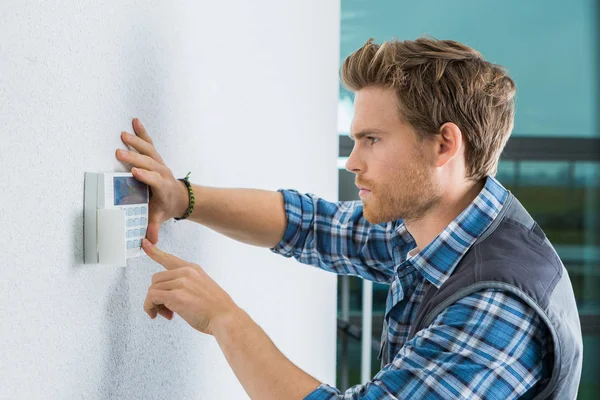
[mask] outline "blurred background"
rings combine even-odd
[[[600,0],[556,1],[531,0],[494,2],[470,0],[431,0],[420,2],[389,0],[341,0],[341,19],[340,62],[372,37],[376,43],[391,39],[412,40],[422,35],[459,41],[478,50],[488,61],[505,66],[517,85],[517,109],[513,133],[503,153],[496,178],[507,188],[513,192],[537,221],[555,247],[567,269],[574,287],[584,338],[584,357],[579,399],[598,399],[600,391],[600,243],[599,235],[600,135],[598,110],[600,57]],[[361,328],[372,332],[363,339],[370,350],[370,370],[365,374],[371,377],[381,368],[377,356],[388,285],[366,284],[356,277],[338,277],[337,387],[341,390],[362,382],[361,375]],[[353,110],[353,96],[340,85],[338,110],[339,156],[339,200],[358,200],[353,174],[344,170],[344,164],[353,146],[348,137]]]
[[[506,0],[502,1],[464,0],[312,0],[292,1],[270,0],[196,1],[124,0],[100,2],[90,0],[0,1],[0,267],[0,399],[239,399],[248,398],[213,338],[199,334],[178,317],[175,321],[150,320],[141,309],[151,275],[163,268],[145,257],[129,260],[127,268],[83,264],[83,212],[84,172],[129,170],[113,156],[116,148],[124,148],[119,132],[131,130],[132,117],[140,117],[174,176],[182,177],[191,170],[193,182],[209,186],[309,190],[327,199],[358,200],[352,177],[343,167],[353,145],[348,137],[353,111],[353,97],[337,83],[342,60],[372,37],[378,43],[394,38],[411,40],[423,35],[460,41],[480,51],[487,60],[505,66],[517,84],[517,110],[514,131],[503,154],[497,178],[516,195],[543,228],[565,263],[575,290],[584,338],[584,359],[579,399],[600,399],[600,283],[598,223],[600,174],[599,83],[600,0]],[[200,264],[253,318],[292,362],[322,381],[343,389],[369,380],[379,369],[378,351],[387,286],[339,276],[227,239],[206,227],[185,223],[166,223],[161,229],[161,249]]]

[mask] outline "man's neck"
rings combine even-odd
[[[464,185],[459,189],[443,195],[437,205],[433,208],[424,216],[417,220],[404,221],[407,229],[415,240],[417,245],[417,250],[415,250],[415,254],[423,249],[437,237],[461,212],[465,210],[481,191],[485,184],[485,179],[480,182],[471,182]]]

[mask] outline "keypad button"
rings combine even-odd
[[[145,228],[141,228],[140,231],[140,235],[144,237],[145,237],[146,233],[146,229]]]
[[[132,230],[128,230],[126,234],[127,239],[128,238],[132,237]]]
[[[141,208],[139,207],[135,207],[135,215],[140,215],[141,213]]]
[[[141,218],[141,225],[145,225],[144,226],[147,224],[147,219],[145,218]]]
[[[142,206],[141,209],[142,214],[146,214],[147,212],[147,208],[146,206]]]
[[[141,247],[141,239],[138,239],[136,242],[136,247],[139,247],[137,248]]]
[[[133,248],[133,241],[128,241],[127,244],[127,249],[129,249]]]
[[[127,216],[131,216],[134,215],[134,211],[133,208],[128,208],[127,211]]]
[[[138,237],[136,236],[140,236],[140,229],[135,229],[134,233],[135,231],[134,236]]]
[[[127,226],[129,227],[133,226],[133,221],[132,219],[128,219],[127,222]]]

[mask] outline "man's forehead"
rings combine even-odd
[[[371,91],[367,92],[364,89],[356,93],[354,104],[354,116],[353,123],[359,125],[372,124],[372,121],[382,121],[383,124],[398,122],[400,118],[398,104],[396,97],[386,92],[379,91],[375,92]]]

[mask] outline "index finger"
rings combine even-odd
[[[145,237],[142,241],[142,248],[149,257],[166,268],[168,270],[172,270],[186,266],[188,264],[186,261],[179,258],[171,254],[165,252],[159,249],[148,240]]]
[[[151,144],[153,144],[152,140],[146,131],[145,128],[139,120],[138,118],[134,118],[132,122],[132,124],[135,134],[147,142]]]
[[[123,132],[122,138],[124,143],[132,147],[136,150],[141,154],[146,155],[152,158],[161,164],[164,164],[164,162],[156,150],[153,144],[150,143],[138,136],[130,134],[127,132]]]

